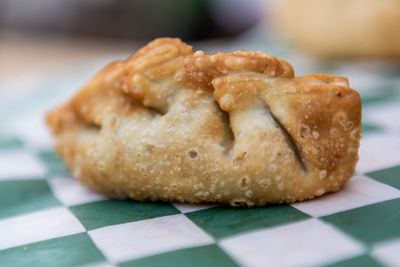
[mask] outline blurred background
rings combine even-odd
[[[81,1],[51,0],[40,0],[32,2],[23,0],[0,0],[0,13],[1,75],[12,75],[16,72],[51,69],[79,62],[86,63],[94,58],[118,53],[125,57],[134,52],[137,48],[158,37],[178,37],[187,42],[194,43],[212,40],[214,42],[227,41],[253,27],[263,19],[262,0],[219,0],[215,1],[195,0],[188,1],[182,0],[172,0],[168,1],[158,0],[141,1],[121,0],[85,0]]]
[[[9,114],[22,113],[40,106],[40,113],[71,95],[105,65],[113,60],[126,58],[143,45],[158,37],[178,37],[193,46],[195,50],[201,49],[209,53],[220,51],[230,52],[238,49],[262,51],[287,60],[293,65],[297,75],[312,73],[325,73],[348,76],[352,87],[360,92],[364,103],[374,103],[382,99],[398,99],[400,72],[399,62],[400,50],[400,0],[350,0],[328,0],[324,1],[312,0],[153,0],[140,1],[128,0],[0,0],[0,98],[4,104],[0,104],[0,120]]]

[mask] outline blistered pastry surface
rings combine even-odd
[[[350,88],[347,78],[320,74],[295,77],[291,64],[267,54],[250,52],[219,53],[211,55],[200,52],[193,53],[192,48],[178,39],[156,39],[126,60],[112,63],[102,70],[67,103],[49,113],[46,119],[56,138],[56,149],[74,175],[84,183],[107,194],[120,198],[130,197],[136,200],[203,202],[227,203],[236,206],[248,206],[300,201],[338,190],[353,175],[358,157],[358,150],[361,133],[361,102],[358,93]]]

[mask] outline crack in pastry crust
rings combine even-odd
[[[307,162],[306,161],[302,150],[301,147],[296,141],[293,137],[288,131],[287,129],[277,117],[271,112],[269,107],[266,104],[265,109],[266,109],[266,113],[270,115],[272,117],[276,124],[280,129],[282,133],[286,138],[287,142],[289,146],[292,150],[297,163],[303,172],[308,172]]]
[[[159,201],[214,202],[225,203],[235,206],[261,206],[267,203],[289,203],[313,198],[328,192],[337,191],[353,175],[358,156],[358,150],[361,131],[361,104],[359,94],[349,87],[347,79],[343,77],[317,74],[295,77],[291,64],[267,54],[250,52],[219,53],[210,55],[199,52],[193,53],[192,48],[177,39],[164,38],[153,41],[125,61],[112,63],[101,71],[68,102],[48,114],[47,121],[56,138],[56,149],[72,173],[84,183],[95,189],[118,198],[129,197],[136,200]]]

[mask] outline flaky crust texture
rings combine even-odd
[[[300,1],[296,0],[280,0],[274,14],[276,19],[276,25],[281,33],[287,37],[293,43],[313,54],[330,57],[400,57],[400,1],[396,0],[348,0],[344,1],[334,0],[304,0]]]
[[[267,54],[241,51],[208,55],[200,51],[193,53],[192,48],[177,39],[164,38],[153,41],[126,60],[111,63],[102,70],[66,104],[50,112],[47,116],[47,122],[55,136],[56,150],[76,178],[93,188],[117,198],[130,198],[141,201],[174,201],[195,203],[210,202],[229,204],[233,206],[261,206],[267,203],[293,203],[338,190],[353,175],[358,157],[358,151],[361,132],[361,104],[359,94],[350,88],[347,78],[320,74],[295,77],[291,64]]]

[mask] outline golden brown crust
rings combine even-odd
[[[158,39],[140,50],[126,61],[112,63],[103,70],[65,105],[49,113],[46,119],[56,138],[56,149],[74,175],[83,182],[100,191],[119,198],[129,197],[138,200],[150,200],[229,203],[234,206],[248,206],[300,201],[338,190],[354,173],[361,131],[361,104],[359,94],[350,88],[346,78],[321,74],[317,74],[295,77],[293,69],[289,63],[266,54],[240,51],[233,53],[220,53],[209,55],[199,52],[193,53],[192,48],[176,39]]]
[[[183,84],[189,88],[214,90],[211,84],[213,79],[233,73],[250,72],[263,73],[271,77],[293,78],[294,74],[294,71],[291,65],[285,61],[261,52],[253,52],[237,51],[233,53],[217,53],[213,55],[207,55],[200,51],[191,56],[186,57],[184,61],[184,70],[182,74]]]

